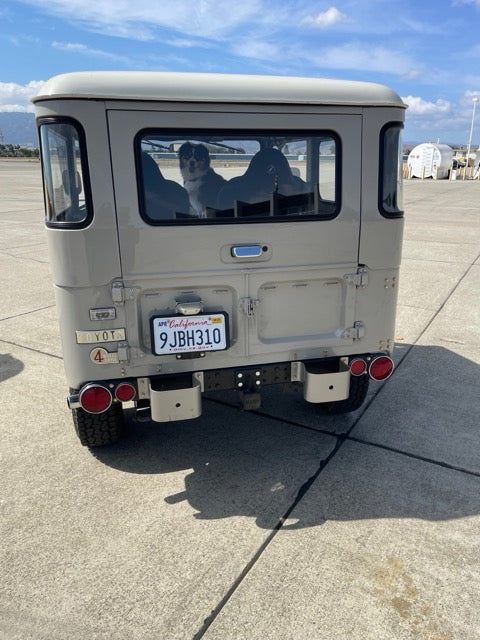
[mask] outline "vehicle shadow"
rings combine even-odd
[[[479,373],[478,364],[445,348],[433,346],[414,346],[379,393],[370,395],[365,408],[356,412],[356,418],[324,416],[296,394],[294,402],[302,402],[302,408],[294,407],[295,422],[291,421],[288,411],[289,396],[279,388],[271,392],[268,403],[269,415],[244,412],[216,401],[205,400],[203,416],[197,420],[165,424],[137,423],[129,416],[129,437],[113,447],[91,451],[103,463],[127,473],[138,474],[165,474],[187,469],[184,491],[164,498],[168,505],[186,500],[195,511],[195,518],[208,520],[240,516],[253,517],[259,527],[273,530],[297,503],[285,528],[315,527],[329,520],[352,520],[378,518],[416,518],[438,520],[477,515],[480,509],[480,431],[472,426],[479,422],[480,398],[473,388]],[[388,441],[390,427],[402,437],[396,442]]]
[[[7,353],[5,354],[0,353],[0,382],[2,382],[21,373],[24,368],[24,363],[11,355]]]

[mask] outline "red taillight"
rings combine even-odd
[[[353,376],[359,376],[365,373],[365,372],[367,368],[366,362],[362,359],[360,358],[356,358],[350,362],[350,371]]]
[[[124,382],[126,383],[121,383],[116,387],[115,391],[115,395],[118,400],[122,402],[128,402],[134,399],[136,394],[136,390],[133,384]]]
[[[379,356],[374,358],[370,364],[369,370],[369,374],[371,378],[375,380],[380,381],[387,379],[392,373],[394,368],[394,362],[390,357],[386,356]]]
[[[107,410],[111,406],[112,400],[112,395],[108,389],[101,385],[89,384],[82,389],[79,396],[79,400],[81,405],[84,410],[90,413],[95,414],[101,413]]]

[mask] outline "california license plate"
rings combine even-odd
[[[224,350],[228,348],[228,322],[226,313],[209,314],[190,316],[152,317],[152,331],[153,353],[157,355]]]

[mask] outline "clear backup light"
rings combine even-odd
[[[93,384],[87,384],[81,391],[79,395],[79,401],[83,409],[89,413],[98,414],[107,410],[112,405],[112,394],[107,388],[101,385]]]
[[[350,368],[350,373],[354,376],[358,376],[362,375],[366,372],[367,366],[366,362],[361,358],[356,358],[351,361],[349,366]]]
[[[128,402],[134,399],[136,395],[136,390],[134,385],[130,383],[126,382],[122,382],[116,387],[115,392],[115,396],[119,401],[124,402]]]
[[[371,378],[378,381],[382,381],[388,378],[392,374],[394,367],[394,363],[392,359],[388,356],[379,356],[372,359],[369,369],[369,374]]]

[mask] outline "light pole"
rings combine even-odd
[[[474,98],[472,98],[473,106],[472,117],[469,137],[467,149],[466,164],[466,168],[468,168],[469,157],[471,145],[473,131],[475,114],[476,105],[479,100],[478,96]]]

